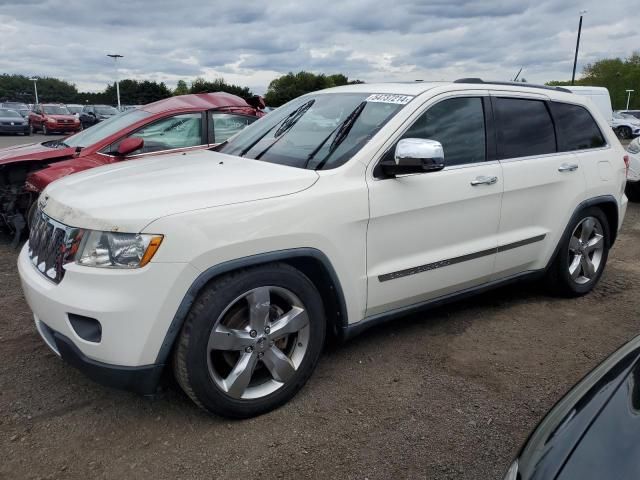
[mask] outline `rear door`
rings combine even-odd
[[[571,151],[560,151],[549,100],[544,95],[492,92],[492,99],[497,131],[497,149],[504,177],[504,188],[496,264],[496,278],[506,277],[525,271],[544,268],[563,232],[574,207],[582,200],[586,184],[579,158]]]

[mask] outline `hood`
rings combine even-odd
[[[75,148],[52,148],[44,146],[41,142],[29,144],[9,147],[0,149],[0,165],[23,161],[45,160],[69,157],[73,156],[75,152]]]
[[[6,122],[25,123],[26,119],[21,116],[17,117],[13,116],[4,116],[0,115],[0,121]]]
[[[77,118],[72,114],[45,114],[46,119],[47,118],[51,118],[57,120],[74,120]]]
[[[138,232],[151,222],[162,217],[194,210],[259,200],[292,194],[308,188],[317,181],[319,175],[315,171],[289,167],[207,151],[200,151],[118,163],[92,169],[60,179],[47,187],[41,196],[41,203],[45,202],[44,213],[66,225],[98,230]]]
[[[25,183],[27,190],[35,192],[41,192],[48,185],[54,181],[66,176],[89,169],[104,165],[109,163],[110,158],[100,155],[89,156],[84,157],[72,158],[68,160],[64,160],[54,163],[50,166],[28,174]]]

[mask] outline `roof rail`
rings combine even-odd
[[[557,86],[552,86],[533,84],[520,82],[502,81],[485,81],[480,78],[474,77],[470,77],[468,78],[463,78],[455,80],[453,83],[459,83],[482,84],[500,85],[511,86],[522,86],[530,88],[534,88],[557,91],[568,93],[573,93],[572,91],[566,88],[561,87]]]

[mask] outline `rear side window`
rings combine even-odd
[[[556,153],[556,141],[553,123],[549,112],[544,101],[527,99],[505,98],[498,98],[494,100],[498,121],[498,150],[499,158],[504,159]]]
[[[585,149],[602,147],[606,145],[605,140],[597,124],[587,109],[581,106],[556,102],[552,102],[551,107],[556,123],[558,134],[558,141],[559,151],[572,151]]]

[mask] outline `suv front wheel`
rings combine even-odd
[[[598,207],[592,207],[581,212],[573,222],[569,229],[570,235],[562,240],[559,251],[548,273],[549,282],[553,292],[566,296],[574,297],[584,295],[593,289],[602,275],[608,256],[610,245],[610,229],[606,216]]]
[[[317,364],[324,342],[326,326],[322,300],[313,283],[302,273],[289,265],[277,263],[238,271],[215,280],[207,286],[194,303],[185,321],[174,355],[174,373],[179,384],[193,401],[207,411],[227,417],[244,418],[259,415],[279,407],[293,397],[305,383]]]

